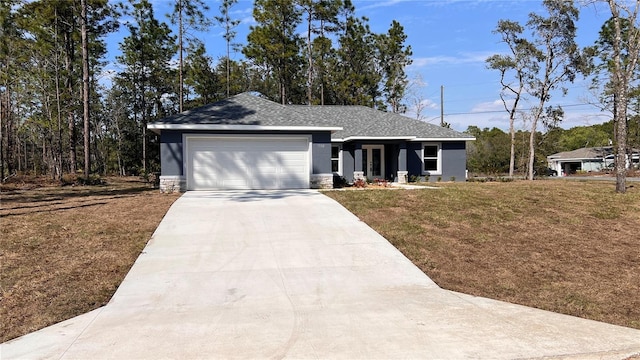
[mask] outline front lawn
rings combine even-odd
[[[329,191],[327,195],[337,200],[386,238],[443,288],[471,294],[640,329],[640,190],[638,184],[630,188],[627,194],[615,194],[613,182],[590,182],[541,180],[500,183],[439,183],[437,189],[413,190],[385,190]]]
[[[520,181],[509,183],[439,183],[436,190],[372,190],[332,191],[325,193],[339,201],[388,239],[443,288],[517,303],[640,329],[640,189],[632,187],[626,195],[615,194],[613,183],[561,181]],[[1,342],[86,312],[106,304],[124,277],[177,195],[164,195],[135,178],[112,178],[105,185],[68,187],[51,186],[33,188],[31,184],[3,186],[0,195],[0,270],[0,296]]]
[[[0,267],[0,314],[1,324],[0,343],[97,308],[107,303],[142,250],[171,204],[177,199],[177,195],[165,195],[136,178],[109,178],[104,186],[60,186],[49,183],[35,184],[29,178],[25,184],[18,181],[2,186],[0,194]]]

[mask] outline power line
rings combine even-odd
[[[445,116],[464,115],[486,114],[495,113],[504,113],[507,111],[505,110],[488,110],[486,111],[468,112],[448,113],[444,114]],[[575,104],[557,105],[563,108],[568,107],[589,106],[593,106],[592,104],[586,103],[583,103],[579,104]],[[532,108],[526,108],[522,109],[517,109],[517,111],[530,111],[534,109]]]

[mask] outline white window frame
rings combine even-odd
[[[338,174],[336,175],[342,176],[343,168],[342,170],[343,161],[342,146],[338,144],[331,144],[331,167],[333,165],[333,161],[336,160],[338,161],[338,170],[337,172],[333,172],[333,174]],[[338,149],[338,157],[336,158],[333,157],[333,147],[337,147]]]
[[[438,142],[425,142],[421,144],[421,157],[422,175],[442,175],[442,143]],[[437,169],[434,171],[425,170],[425,146],[437,146],[437,158],[436,156],[437,164]],[[432,156],[430,159],[434,159]]]

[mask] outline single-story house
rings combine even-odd
[[[383,179],[405,183],[410,177],[464,181],[466,176],[466,141],[475,140],[472,136],[439,126],[362,106],[324,106],[282,105],[248,93],[243,93],[224,100],[194,109],[148,124],[148,129],[159,134],[161,165],[160,187],[162,191],[229,189],[267,189],[332,188],[335,177],[343,177],[348,183],[360,179]]]
[[[572,151],[562,152],[547,156],[548,166],[552,169],[557,171],[559,175],[567,175],[579,172],[594,172],[601,171],[609,167],[613,166],[615,155],[613,146],[605,146],[603,147],[590,147],[577,149]],[[638,161],[638,150],[634,149],[632,154],[627,161],[627,168],[633,164],[637,165]]]

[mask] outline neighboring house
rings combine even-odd
[[[596,147],[583,148],[571,151],[557,153],[549,156],[547,158],[549,168],[557,171],[559,175],[567,175],[579,172],[597,172],[613,166],[614,160],[614,150],[612,146]],[[627,161],[627,168],[634,164],[637,166],[639,157],[638,155],[639,151],[635,148],[632,155]]]
[[[332,188],[335,177],[341,176],[349,182],[359,179],[385,179],[405,183],[411,176],[423,178],[464,181],[466,176],[466,141],[475,140],[472,136],[402,116],[361,106],[285,106],[248,93],[243,93],[215,103],[180,113],[149,124],[148,129],[160,134],[161,177],[160,186],[162,191],[206,190],[215,189],[267,189]]]

